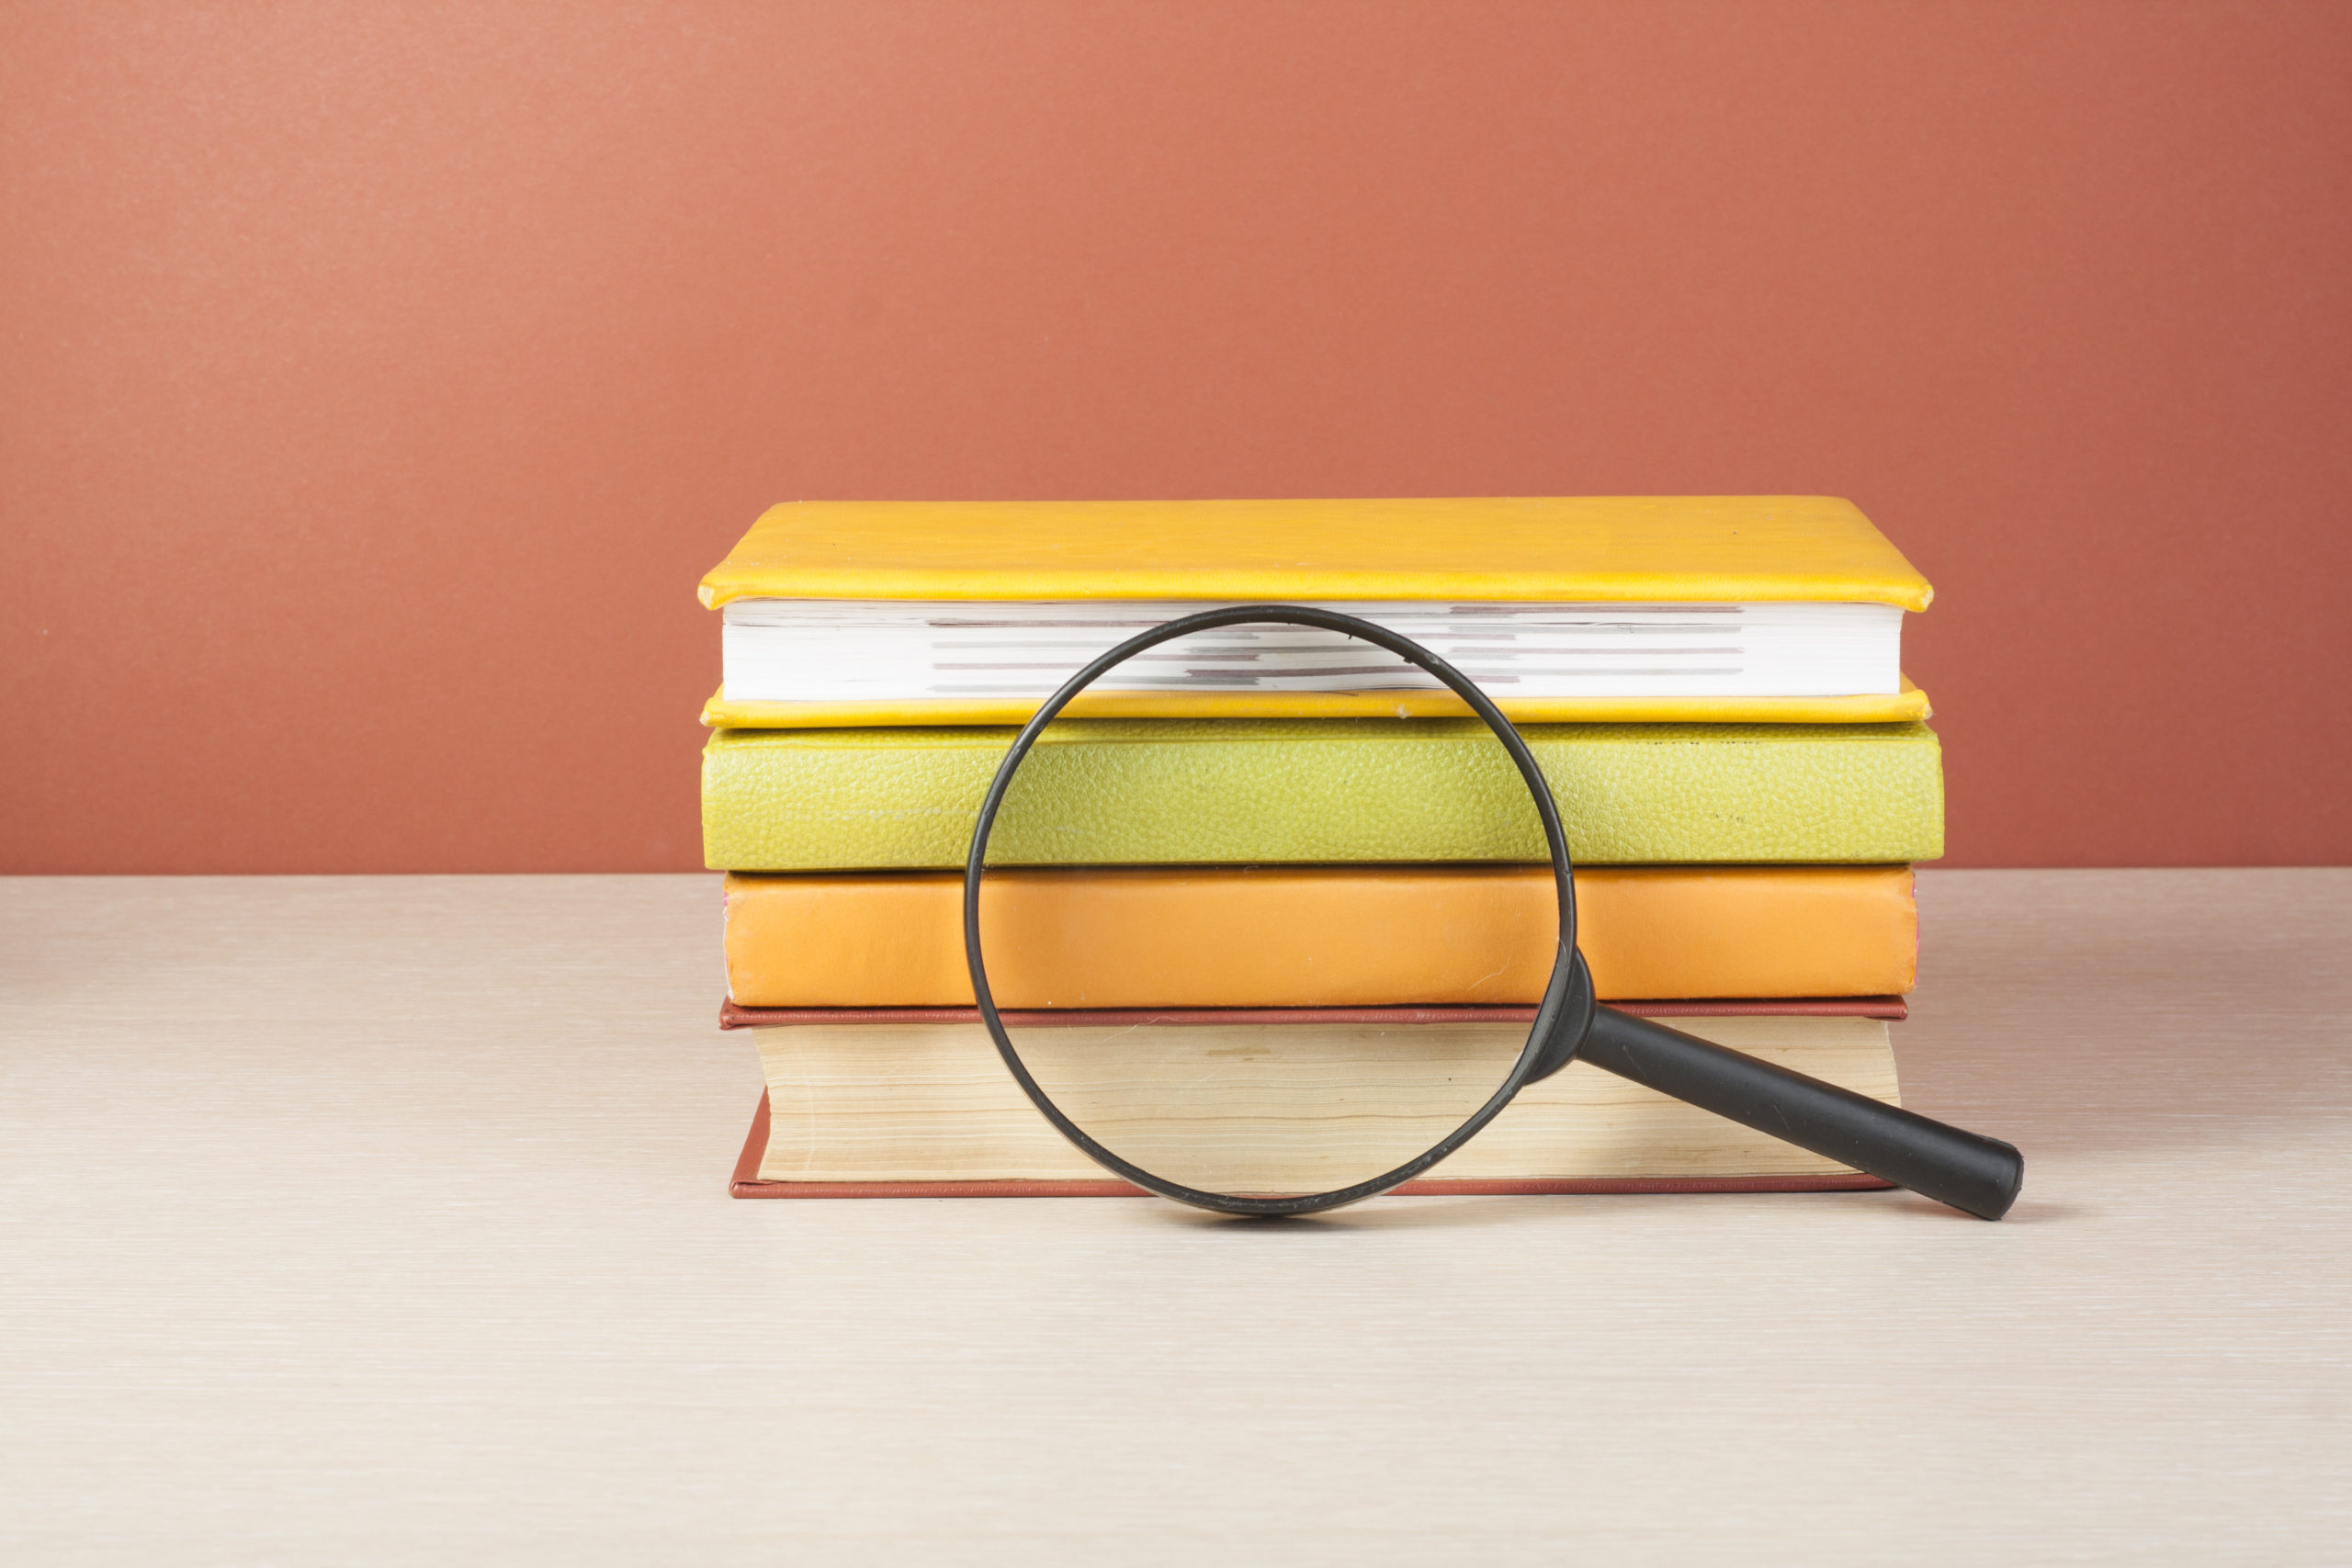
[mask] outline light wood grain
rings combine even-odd
[[[1985,1225],[1901,1194],[1391,1200],[1303,1224],[1230,1224],[1149,1200],[734,1203],[723,1185],[760,1082],[751,1044],[719,1032],[716,878],[64,880],[0,883],[0,1550],[10,1562],[1034,1562],[1092,1552],[1115,1562],[2340,1562],[2352,1538],[2352,872],[1927,874],[1922,987],[1897,1039],[1907,1101],[2024,1146],[2030,1179],[2012,1220]]]

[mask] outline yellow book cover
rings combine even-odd
[[[741,597],[994,601],[1116,599],[1235,601],[1438,600],[1466,602],[1870,602],[1924,611],[1932,594],[1925,579],[1849,501],[1826,496],[1736,496],[1033,502],[798,502],[771,507],[699,588],[704,604],[715,607]]]
[[[702,603],[718,608],[741,600],[1058,603],[1080,601],[1608,604],[1883,605],[1899,612],[1926,609],[1932,589],[1850,502],[1832,497],[1737,496],[1036,502],[801,502],[772,507],[700,585]],[[1889,722],[1927,716],[1926,696],[1905,680],[1880,689],[1819,695],[1497,696],[1513,719],[1540,722]],[[1467,711],[1448,693],[1429,691],[1091,692],[1069,710],[1073,716],[1230,717],[1448,716]],[[1036,696],[967,695],[805,701],[763,700],[722,690],[704,710],[713,727],[776,728],[1018,722],[1036,707]]]
[[[1905,678],[1894,694],[1800,697],[1512,697],[1499,691],[1491,694],[1506,716],[1517,723],[1655,723],[1843,724],[1911,721],[1931,716],[1926,694]],[[1253,719],[1383,717],[1446,718],[1473,716],[1469,706],[1447,691],[1359,693],[1317,692],[1224,692],[1202,694],[1089,690],[1078,695],[1063,711],[1072,718]],[[1036,700],[1001,697],[931,698],[890,701],[796,702],[728,698],[721,690],[706,702],[700,719],[707,728],[757,729],[852,728],[879,726],[1018,726],[1035,714]]]

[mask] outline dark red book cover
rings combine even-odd
[[[1235,1009],[1003,1011],[1004,1022],[1018,1027],[1110,1025],[1130,1021],[1181,1023],[1389,1022],[1413,1025],[1463,1021],[1532,1022],[1537,1014],[1534,1007],[1379,1007],[1301,1010]],[[1609,1005],[1647,1018],[1746,1016],[1859,1016],[1898,1021],[1907,1017],[1907,1003],[1901,995],[1818,998],[1694,999],[1620,1001]],[[942,1022],[977,1022],[977,1008],[862,1008],[810,1009],[746,1008],[729,999],[723,1002],[718,1019],[722,1029],[801,1024]]]

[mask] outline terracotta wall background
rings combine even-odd
[[[695,708],[716,681],[718,636],[692,585],[765,503],[784,498],[1823,491],[1853,496],[1939,585],[1908,655],[1947,741],[1953,864],[2341,863],[2352,858],[2348,501],[2352,468],[2352,8],[2338,4],[1984,3],[1266,4],[125,5],[71,0],[0,18],[0,869],[44,872],[635,870],[696,866]]]

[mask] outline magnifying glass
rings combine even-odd
[[[2007,1212],[2022,1182],[2022,1157],[2015,1147],[1597,1003],[1589,973],[1577,949],[1572,858],[1552,789],[1522,737],[1474,681],[1420,645],[1362,617],[1305,605],[1259,604],[1218,608],[1170,621],[1129,638],[1088,663],[1049,697],[1017,736],[992,779],[976,821],[964,876],[965,949],[978,1011],[1005,1065],[1039,1112],[1096,1163],[1146,1190],[1215,1212],[1258,1216],[1300,1215],[1360,1201],[1409,1181],[1462,1151],[1521,1093],[1577,1060],[1989,1221]],[[1513,763],[1541,821],[1556,893],[1558,942],[1548,982],[1529,1031],[1411,1009],[1336,1015],[1230,1010],[1216,1013],[999,1009],[983,950],[981,911],[990,841],[1009,801],[1019,817],[1021,771],[1046,728],[1075,697],[1114,668],[1193,633],[1235,626],[1267,627],[1261,657],[1276,669],[1340,633],[1419,668],[1467,702]],[[1434,910],[1425,931],[1401,934],[1437,944],[1461,939]],[[1151,805],[1182,811],[1188,780],[1160,780],[1173,797]],[[1043,842],[1051,822],[1023,822],[1021,837]]]

